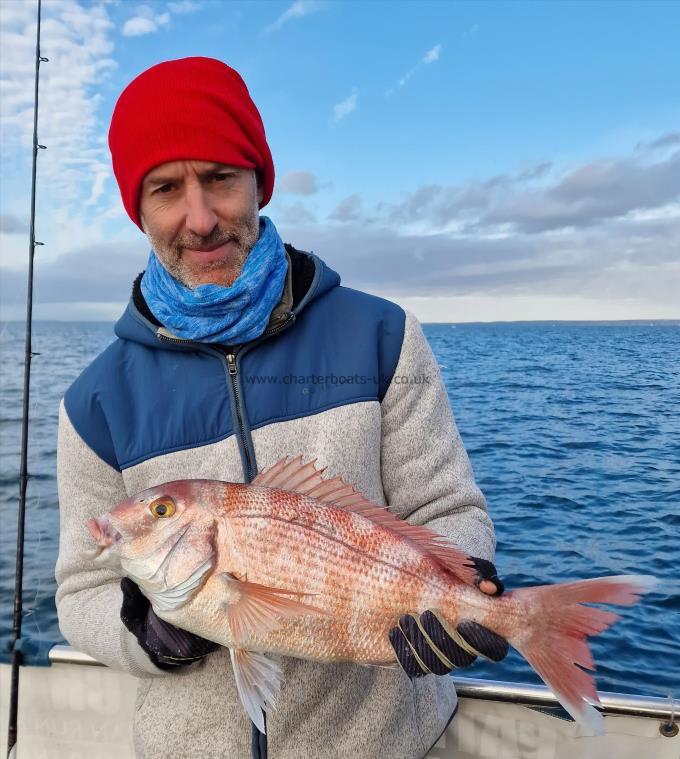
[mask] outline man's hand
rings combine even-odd
[[[400,665],[411,678],[419,677],[431,673],[441,675],[450,673],[453,669],[468,666],[480,655],[493,661],[500,661],[507,654],[508,644],[505,638],[470,620],[462,620],[454,631],[448,631],[435,613],[429,610],[420,615],[410,614],[401,617],[397,626],[390,631],[389,638]],[[472,557],[478,573],[477,586],[487,595],[496,596],[503,594],[504,587],[492,562]]]
[[[153,610],[148,600],[133,581],[124,577],[121,581],[121,589],[123,593],[123,601],[121,609],[121,619],[126,628],[135,636],[140,645],[149,656],[152,662],[161,669],[170,669],[197,661],[219,648],[218,644],[178,628],[160,619]]]

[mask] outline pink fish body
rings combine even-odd
[[[575,718],[585,724],[590,732],[601,732],[601,715],[589,704],[598,702],[593,677],[578,667],[595,668],[585,637],[602,631],[619,618],[612,612],[586,607],[583,603],[633,604],[655,581],[645,576],[620,576],[518,590],[493,599],[474,586],[476,572],[467,555],[428,528],[409,525],[385,509],[375,506],[339,477],[324,480],[312,461],[304,465],[301,458],[281,461],[247,485],[208,480],[186,480],[169,483],[139,493],[88,524],[99,546],[98,561],[111,565],[138,583],[160,618],[230,648],[240,698],[253,721],[264,731],[263,712],[276,700],[282,672],[275,661],[263,654],[286,655],[322,662],[347,661],[376,665],[397,665],[387,634],[403,614],[434,610],[451,632],[462,619],[472,620],[501,635],[523,654]]]

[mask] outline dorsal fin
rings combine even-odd
[[[324,481],[322,476],[324,469],[318,470],[315,466],[316,459],[302,465],[302,454],[297,457],[290,460],[284,457],[272,466],[258,474],[251,483],[253,485],[284,489],[294,492],[307,493],[309,489]]]
[[[469,556],[454,545],[446,538],[424,526],[412,525],[397,516],[386,508],[378,506],[367,499],[352,485],[345,482],[340,475],[325,480],[322,475],[325,469],[317,469],[315,465],[316,459],[303,464],[302,454],[290,460],[284,458],[257,475],[251,485],[275,488],[304,494],[326,504],[358,514],[381,526],[394,532],[437,560],[440,565],[466,584],[474,585],[477,578],[477,572]]]

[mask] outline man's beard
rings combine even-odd
[[[221,285],[230,286],[239,275],[250,251],[259,238],[259,216],[241,218],[237,225],[231,229],[225,229],[217,225],[208,236],[203,237],[190,233],[181,234],[168,243],[162,241],[145,229],[149,241],[159,260],[171,276],[191,289],[206,283],[201,279],[207,274],[222,269],[227,265],[230,271],[224,275]],[[228,242],[235,243],[236,251],[230,251],[229,258],[205,263],[200,269],[187,263],[182,256],[182,249],[203,249],[214,248]]]

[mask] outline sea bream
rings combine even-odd
[[[115,506],[110,512],[87,523],[97,545],[92,558],[97,564],[110,566],[137,583],[161,619],[229,648],[240,699],[254,723],[264,732],[263,711],[274,704],[281,686],[281,668],[269,655],[298,657],[319,662],[350,661],[368,665],[398,666],[388,635],[403,614],[434,610],[450,632],[463,620],[472,620],[502,636],[526,658],[572,716],[593,733],[602,731],[602,717],[592,705],[599,703],[593,677],[580,668],[595,669],[586,636],[601,632],[620,618],[613,612],[580,605],[586,603],[633,604],[654,585],[654,578],[640,575],[618,576],[520,589],[493,598],[476,588],[476,571],[470,557],[427,527],[410,525],[384,508],[376,506],[339,476],[325,480],[313,461],[304,464],[301,456],[280,461],[248,485],[210,480],[181,480],[152,487]]]

